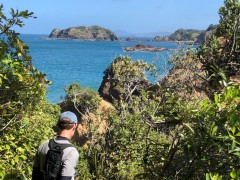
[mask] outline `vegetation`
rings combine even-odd
[[[28,46],[18,38],[19,34],[12,30],[12,26],[24,26],[22,19],[32,17],[33,13],[26,11],[15,11],[11,9],[9,18],[3,14],[3,7],[1,4],[0,9],[0,45],[1,43],[0,53],[0,117],[0,179],[21,179],[30,178],[34,155],[37,147],[41,141],[50,137],[54,134],[52,127],[59,112],[59,108],[46,102],[45,98],[46,90],[45,86],[50,83],[46,79],[46,75],[38,71],[32,67],[31,58],[28,54]]]
[[[190,41],[194,42],[196,41],[200,41],[199,38],[204,36],[204,35],[206,31],[201,30],[189,29],[179,29],[175,31],[175,32],[168,36],[162,36],[164,37],[158,36],[157,35],[154,39],[154,41]]]
[[[172,34],[169,36],[169,40],[174,41],[196,41],[198,37],[203,31],[201,30],[185,29],[179,29],[177,30]]]
[[[58,29],[54,29],[49,36],[49,38],[60,39],[73,39],[92,40],[109,40],[114,41],[118,40],[118,37],[111,31],[109,29],[103,28],[99,26],[94,26],[88,27],[82,26],[78,26],[76,27],[72,27],[62,30]]]
[[[101,98],[100,97],[98,94],[98,93],[91,89],[87,88],[81,88],[79,84],[77,83],[72,83],[71,85],[65,88],[66,93],[65,100],[63,101],[61,106],[63,110],[70,110],[79,114],[83,116],[89,114],[89,112],[96,112],[96,111],[99,106]]]
[[[129,57],[117,57],[106,70],[102,86],[99,91],[102,97],[110,101],[114,107],[102,113],[99,109],[101,99],[98,93],[90,89],[82,88],[76,82],[66,88],[67,94],[64,101],[61,105],[62,109],[69,109],[78,113],[86,121],[85,125],[87,130],[84,135],[87,139],[83,147],[78,147],[80,152],[80,158],[77,175],[77,179],[213,179],[240,179],[240,123],[239,119],[240,111],[240,86],[238,77],[239,71],[240,4],[239,0],[224,0],[224,6],[220,8],[220,24],[204,45],[195,50],[190,47],[172,56],[171,61],[174,65],[168,76],[154,85],[147,81],[146,75],[155,74],[156,68],[150,64],[140,61],[134,61]],[[13,24],[22,25],[21,18],[26,18],[33,15],[28,12],[11,12],[12,16],[9,20],[3,15],[1,6],[1,19],[0,24],[2,41],[0,70],[1,99],[0,112],[1,139],[0,148],[0,178],[7,179],[14,177],[29,179],[31,174],[31,168],[35,149],[41,141],[50,136],[54,135],[52,128],[59,112],[59,107],[47,103],[45,99],[45,86],[47,82],[44,75],[32,67],[30,58],[27,54],[28,47],[18,38],[16,33],[10,29]],[[99,131],[99,121],[106,123],[104,131]],[[195,93],[201,93],[201,98],[195,97]],[[30,131],[30,127],[34,127],[35,131]]]
[[[216,28],[217,30],[218,25],[215,25],[211,24],[207,29],[200,34],[195,42],[197,44],[204,44],[210,36],[216,33]]]
[[[129,57],[125,57],[119,56],[121,57],[116,58],[112,63],[104,72],[104,77],[101,85],[99,89],[99,92],[102,97],[110,102],[111,102],[115,99],[118,100],[123,100],[128,101],[131,99],[131,95],[134,94],[139,94],[142,89],[144,89],[148,88],[149,84],[149,83],[146,77],[146,72],[150,73],[155,74],[156,70],[152,64],[149,64],[143,61],[139,60],[135,62]]]
[[[169,36],[156,36],[154,39],[154,41],[191,41],[195,43],[200,45],[206,42],[206,41],[209,37],[215,33],[218,25],[215,25],[211,24],[206,30],[202,30],[188,29],[179,29],[177,30]]]
[[[232,44],[218,42],[219,33],[211,36],[207,43],[195,51],[190,48],[182,53],[173,56],[172,60],[174,67],[170,73],[173,74],[180,69],[187,70],[194,67],[191,71],[192,73],[185,79],[192,78],[196,83],[201,79],[200,87],[204,90],[202,93],[206,93],[205,99],[199,99],[188,97],[186,100],[186,94],[191,94],[192,90],[197,88],[191,82],[180,79],[173,84],[167,84],[170,86],[164,86],[160,81],[159,86],[148,84],[148,88],[140,88],[140,92],[137,94],[132,93],[128,96],[131,100],[124,98],[116,98],[115,108],[117,109],[107,118],[108,127],[106,133],[95,137],[94,143],[89,142],[88,147],[83,153],[85,160],[93,159],[91,161],[87,161],[89,165],[89,177],[99,179],[217,179],[239,179],[240,175],[239,158],[240,158],[239,149],[239,85],[231,82],[228,73],[232,74],[234,69],[227,69],[221,72],[221,62],[218,57],[229,55],[227,46],[233,47],[232,59],[225,59],[232,62],[237,62],[239,49],[236,41],[238,36],[230,42]],[[132,73],[132,77],[128,81],[124,81],[125,77],[128,77],[129,72],[136,72],[134,66],[125,65],[123,58],[117,58],[105,72],[111,84],[116,79],[119,85],[118,89],[128,94],[124,87],[128,87],[127,84],[132,82],[142,73]],[[223,17],[224,21],[220,21],[218,32],[221,32],[222,23],[232,17],[231,22],[235,22],[239,26],[234,19],[239,17],[230,13],[237,13],[240,7],[238,1],[225,1],[225,6],[220,9],[220,17],[225,10],[229,14]],[[228,26],[228,30],[224,25],[225,32],[231,37],[232,31],[234,26]],[[114,91],[110,91],[109,96],[114,97]],[[115,74],[124,78],[116,78]],[[129,64],[134,64],[129,58]],[[238,31],[235,28],[235,35]],[[232,66],[237,64],[239,63],[233,63]],[[201,74],[193,74],[197,72]]]

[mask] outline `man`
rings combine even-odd
[[[48,140],[41,144],[38,148],[35,158],[33,169],[32,179],[35,180],[43,180],[47,177],[46,162],[46,156],[49,150],[51,145],[49,144],[54,144],[55,146],[64,147],[66,148],[62,148],[63,150],[61,170],[60,171],[57,179],[60,180],[74,180],[75,170],[78,161],[79,155],[78,151],[75,147],[71,146],[70,140],[71,140],[77,128],[78,120],[75,114],[69,111],[66,111],[61,114],[59,118],[58,123],[57,125],[60,131],[58,136],[52,140]]]

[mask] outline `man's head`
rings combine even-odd
[[[74,113],[69,111],[66,111],[62,113],[59,118],[58,123],[59,124],[57,124],[60,130],[69,130],[71,129],[78,124],[78,120],[77,117]]]

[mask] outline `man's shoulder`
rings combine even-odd
[[[46,141],[42,142],[42,144],[40,144],[39,148],[42,148],[48,146],[49,142],[49,140],[44,140]]]
[[[71,144],[69,140],[61,140],[54,138],[54,141],[59,144],[64,145],[70,145],[65,148],[64,149],[65,153],[78,154],[79,154],[76,147],[75,147]]]
[[[66,151],[67,154],[72,154],[70,155],[78,156],[79,154],[79,153],[76,147],[72,146],[71,147],[67,147],[64,151]]]

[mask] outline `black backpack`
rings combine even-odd
[[[47,180],[55,180],[59,177],[61,170],[62,166],[62,162],[63,150],[68,147],[72,147],[72,145],[70,144],[61,144],[57,143],[52,139],[50,139],[49,144],[49,149],[47,153],[46,158],[44,169],[44,179]]]

